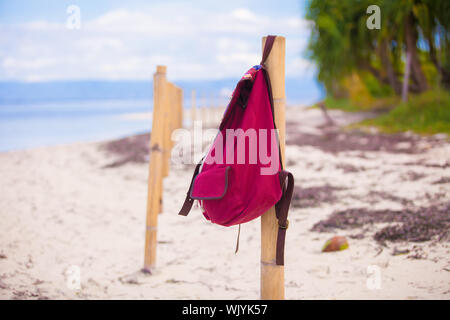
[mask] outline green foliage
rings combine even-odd
[[[443,133],[450,134],[450,95],[449,91],[436,90],[423,93],[419,95],[412,95],[407,103],[400,104],[389,112],[378,117],[362,121],[359,125],[366,125],[375,126],[388,133],[400,132],[410,130],[418,133],[427,134]]]
[[[348,112],[359,112],[364,110],[361,107],[356,105],[352,103],[350,99],[346,98],[335,98],[331,96],[329,96],[324,100],[327,109],[336,109]]]
[[[377,98],[384,97],[388,97],[394,95],[393,89],[389,86],[385,84],[379,82],[373,75],[368,72],[362,72],[361,71],[360,76],[371,96]]]
[[[319,73],[318,77],[320,81],[324,82],[327,87],[331,86],[333,81],[349,74],[355,67],[355,60],[354,54],[359,52],[352,51],[353,43],[362,40],[352,36],[359,24],[358,21],[365,9],[361,4],[367,1],[358,1],[359,5],[356,5],[350,1],[318,1],[314,0],[309,2],[309,7],[306,18],[314,22],[308,49],[308,55],[319,67]]]
[[[436,83],[442,81],[444,85],[450,86],[449,79],[440,75],[450,71],[450,1],[424,0],[404,0],[400,1],[386,0],[348,0],[344,1],[330,0],[308,0],[306,18],[314,23],[309,41],[307,55],[318,67],[318,80],[323,82],[329,95],[342,96],[341,81],[355,73],[370,72],[372,76],[363,75],[362,79],[370,93],[375,97],[384,97],[395,93],[399,94],[400,85],[403,80],[403,75],[405,52],[405,20],[412,15],[413,30],[418,36],[416,51],[420,58],[421,68],[425,74],[431,88],[436,88]],[[369,30],[365,24],[369,16],[366,11],[369,5],[378,5],[381,10],[381,30]],[[416,68],[411,77],[418,77]]]
[[[319,81],[323,82],[327,90],[326,107],[352,112],[374,110],[391,110],[375,118],[363,121],[360,125],[371,125],[376,126],[387,132],[411,130],[421,133],[430,134],[441,132],[450,133],[450,92],[438,88],[445,87],[450,89],[450,1],[426,0],[349,0],[345,1],[329,0],[308,0],[306,17],[313,25],[308,47],[308,57],[317,64]],[[408,87],[416,92],[425,92],[417,95],[410,94],[408,103],[401,103],[399,98],[405,66],[405,50],[416,58],[411,64],[410,80]],[[368,17],[366,10],[369,5],[378,5],[381,10],[381,30],[369,30],[365,24]]]
[[[336,109],[348,112],[356,112],[379,111],[386,111],[390,110],[394,108],[400,104],[400,98],[395,96],[390,96],[378,98],[371,101],[367,103],[358,103],[352,102],[352,100],[348,98],[335,98],[329,95],[324,101],[327,109]]]

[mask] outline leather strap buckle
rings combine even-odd
[[[279,221],[279,228],[282,229],[288,229],[289,225],[289,221],[287,218],[286,223],[285,225],[281,225]]]

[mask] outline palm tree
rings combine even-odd
[[[370,72],[380,83],[389,85],[396,94],[400,96],[403,86],[406,90],[418,93],[425,91],[430,87],[423,69],[423,62],[430,61],[435,67],[441,77],[441,81],[445,87],[450,87],[450,74],[449,70],[450,60],[449,51],[450,38],[449,34],[450,8],[450,1],[422,0],[405,0],[399,1],[383,0],[336,1],[328,0],[309,0],[306,18],[314,22],[308,49],[309,55],[316,63],[319,68],[319,79],[332,91],[337,81],[348,76],[353,72],[364,70]],[[366,26],[366,10],[368,5],[377,4],[381,9],[382,22],[380,30],[369,30]],[[402,87],[402,78],[406,82]],[[411,74],[406,79],[405,73]],[[428,49],[424,44],[428,44]]]

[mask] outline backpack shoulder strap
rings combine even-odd
[[[273,46],[276,36],[270,35],[266,37],[266,40],[263,55],[263,57],[260,64],[262,67],[262,71],[265,79],[269,97],[270,104],[272,115],[273,124],[275,129],[277,129],[277,127],[275,121],[274,103],[273,99],[272,88],[269,74],[266,69],[265,62]],[[279,147],[279,157],[281,164],[281,169],[283,169],[283,164],[281,150],[280,145]]]
[[[279,226],[278,231],[276,249],[276,265],[284,265],[284,253],[286,232],[289,222],[287,218],[293,192],[294,184],[294,177],[289,171],[283,170],[281,148],[279,148],[279,156],[281,163],[281,167],[282,169],[279,174],[280,183],[282,188],[282,196],[275,206],[276,216],[277,217]],[[267,36],[263,52],[263,56],[260,64],[264,73],[268,90],[269,97],[273,119],[274,128],[276,129],[273,98],[269,74],[266,69],[265,63],[272,49],[276,36],[271,35]]]
[[[261,60],[260,64],[261,66],[265,66],[265,62],[270,53],[271,50],[276,36],[272,35],[268,35],[266,39],[265,46],[263,52],[262,60]]]
[[[195,178],[198,174],[199,173],[202,162],[201,160],[197,165],[194,171],[188,191],[183,205],[179,213],[179,215],[187,216],[192,208],[194,200],[190,196],[191,191]]]
[[[294,179],[293,174],[285,170],[281,170],[279,174],[280,181],[282,188],[283,193],[281,198],[275,207],[279,227],[278,230],[276,250],[276,265],[284,265],[284,252],[286,231],[288,227],[289,223],[287,218],[293,192],[294,184]],[[285,184],[287,179],[287,185]]]

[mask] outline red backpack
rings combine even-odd
[[[184,204],[179,214],[186,216],[192,208],[194,200],[198,200],[202,208],[204,217],[214,223],[225,226],[239,225],[259,217],[270,208],[275,205],[279,226],[277,241],[276,264],[284,265],[284,251],[285,233],[288,226],[287,216],[294,186],[294,180],[293,175],[282,168],[280,147],[274,119],[273,101],[270,82],[264,63],[269,54],[276,36],[267,36],[262,62],[248,70],[238,83],[222,119],[218,134],[208,152],[196,167]]]

